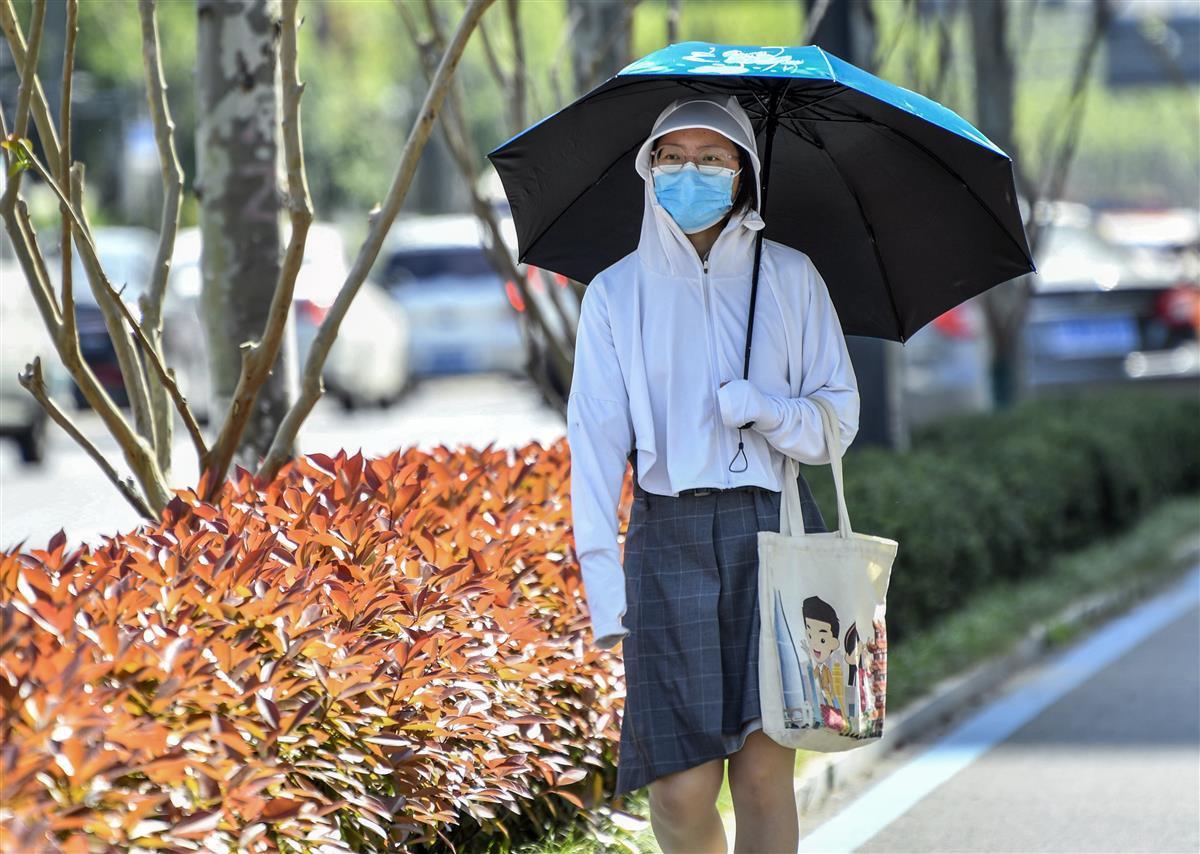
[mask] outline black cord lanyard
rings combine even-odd
[[[748,327],[744,366],[744,379],[748,379],[749,364],[754,312],[760,267],[763,233],[761,228],[756,234],[754,264],[753,268]],[[743,430],[752,427],[754,422],[752,421],[738,427],[738,449],[728,467],[729,471],[738,473],[748,470],[748,458],[744,452]],[[733,468],[740,454],[744,463],[742,468]],[[768,153],[770,149],[770,137],[768,137]]]
[[[761,200],[760,217],[764,214],[767,208],[768,176],[777,121],[778,105],[787,87],[782,92],[777,91],[772,94],[766,117],[764,156],[761,170],[763,174],[759,177],[761,189]],[[756,236],[745,353],[743,379],[748,379],[752,338],[762,247],[764,227],[757,232]],[[731,472],[742,472],[748,468],[748,459],[745,454],[742,431],[753,426],[754,421],[750,421],[738,427],[739,435],[738,450],[728,467]],[[733,469],[739,455],[743,457],[744,465],[742,469]]]

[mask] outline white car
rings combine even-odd
[[[15,440],[22,462],[29,464],[40,464],[45,460],[48,418],[41,404],[18,382],[18,374],[37,356],[41,357],[42,374],[50,396],[61,406],[70,393],[69,377],[62,365],[33,297],[23,271],[15,257],[6,230],[0,226],[0,435]]]
[[[913,334],[900,348],[902,385],[904,397],[903,412],[910,428],[961,413],[989,411],[992,407],[991,363],[992,347],[987,330],[982,295],[976,295],[940,315]]]
[[[403,312],[379,285],[367,278],[352,301],[322,370],[325,386],[348,410],[364,404],[389,405],[400,398],[409,383],[408,356],[409,323]],[[334,224],[313,222],[307,232],[304,260],[295,285],[292,310],[297,342],[297,373],[302,373],[318,329],[345,280],[349,269],[344,241]],[[200,292],[200,240],[198,228],[184,228],[178,232],[170,286],[191,297],[197,306]],[[286,224],[281,238],[284,248],[290,236],[290,224]]]
[[[410,383],[410,339],[413,324],[404,310],[391,299],[386,291],[368,275],[352,300],[324,366],[323,375],[325,385],[347,410],[363,405],[389,406],[403,396]],[[313,222],[308,229],[304,259],[293,294],[299,371],[303,370],[319,327],[350,272],[345,244],[339,230],[331,223]],[[284,244],[290,236],[290,224],[284,228]]]
[[[411,216],[395,220],[382,249],[376,266],[378,279],[409,315],[412,332],[410,343],[413,374],[420,376],[487,371],[524,374],[525,352],[517,310],[519,298],[514,284],[508,283],[493,269],[484,250],[478,220],[474,215],[438,215],[434,216]]]

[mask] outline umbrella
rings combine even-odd
[[[940,314],[999,283],[1034,270],[1018,206],[1010,157],[956,113],[921,95],[878,78],[816,46],[764,47],[687,42],[671,45],[638,60],[568,106],[516,135],[487,154],[499,174],[514,218],[520,260],[584,282],[637,247],[645,188],[632,160],[658,114],[673,99],[701,94],[735,95],[753,122],[762,162],[762,209],[766,237],[807,252],[825,280],[845,333],[903,341]]]

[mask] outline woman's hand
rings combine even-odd
[[[723,424],[736,429],[753,420],[755,429],[771,429],[779,424],[783,418],[770,398],[744,378],[722,382],[717,393]]]

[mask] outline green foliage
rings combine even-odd
[[[957,608],[889,652],[888,707],[896,710],[928,692],[936,683],[982,661],[1010,652],[1035,624],[1048,624],[1045,639],[1050,646],[1067,642],[1104,616],[1096,613],[1080,622],[1054,622],[1054,618],[1069,604],[1093,593],[1117,593],[1116,607],[1168,580],[1178,569],[1170,553],[1183,536],[1195,536],[1200,522],[1200,493],[1166,499],[1121,535],[1104,538],[1087,548],[1053,557],[1037,577],[1019,581],[1001,580],[975,593]]]
[[[875,447],[853,452],[845,458],[847,500],[854,530],[895,538],[900,544],[889,591],[889,639],[901,640],[958,608],[970,594],[992,583],[1033,578],[1043,573],[1051,557],[1120,531],[1166,497],[1200,489],[1200,400],[1135,389],[1028,401],[1008,411],[952,418],[916,432],[910,453],[890,454]],[[828,467],[804,468],[831,530],[836,525],[835,498]]]
[[[24,138],[16,138],[11,133],[9,138],[0,142],[0,146],[10,153],[11,162],[7,174],[7,178],[12,178],[15,174],[33,168],[33,162],[28,153],[32,146],[31,140]]]
[[[1078,146],[1064,190],[1065,197],[1087,202],[1116,200],[1131,203],[1170,203],[1195,206],[1196,177],[1200,172],[1200,87],[1158,85],[1109,90],[1103,83],[1108,47],[1102,46],[1094,64]],[[1036,180],[1044,176],[1063,129],[1074,68],[1090,27],[1091,3],[1042,4],[1010,3],[1009,34],[1016,70],[1015,135],[1021,167]],[[968,16],[964,13],[946,19],[915,14],[915,2],[874,2],[877,21],[877,56],[884,60],[877,72],[881,77],[932,96],[974,123],[977,119],[973,90],[972,47]],[[940,44],[936,32],[944,19],[951,37],[951,62],[941,91],[935,90]]]

